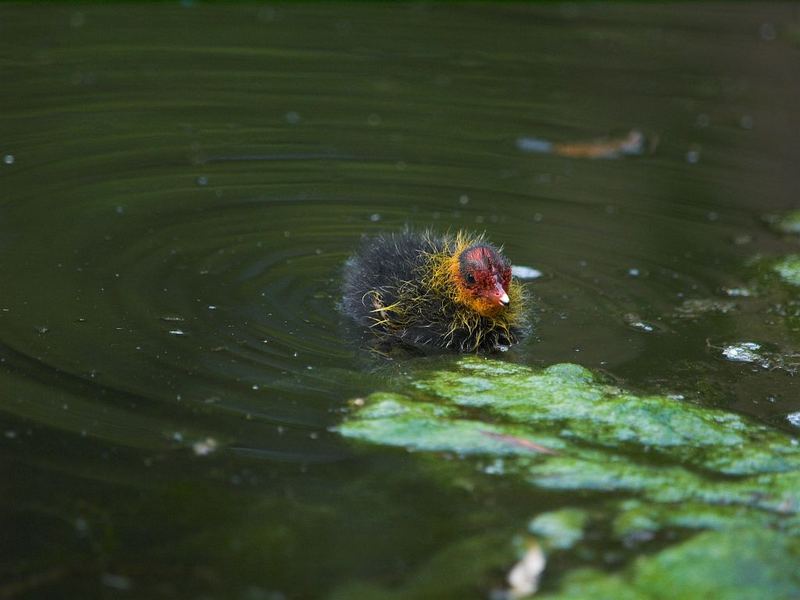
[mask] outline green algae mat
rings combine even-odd
[[[546,568],[539,598],[551,599],[800,598],[800,444],[795,438],[735,414],[698,406],[679,396],[635,394],[605,382],[585,368],[572,364],[557,364],[541,370],[478,357],[461,358],[452,368],[428,372],[397,386],[402,392],[378,392],[357,400],[337,431],[359,443],[392,446],[420,454],[420,460],[437,461],[435,475],[443,486],[456,485],[465,466],[543,490],[573,494],[574,506],[538,513],[532,506],[529,524],[521,523],[517,538],[540,545],[548,559],[561,565],[558,577],[548,579]],[[431,597],[424,569],[400,591],[365,587],[343,590],[340,597]],[[598,564],[592,551],[596,531],[602,531],[622,549],[635,549],[621,568],[611,572]],[[464,565],[466,552],[477,571],[501,568],[496,543],[488,537],[455,551]]]

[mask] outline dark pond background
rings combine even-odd
[[[205,5],[0,5],[0,597],[320,598],[358,580],[399,586],[435,553],[480,530],[510,537],[538,512],[564,505],[569,499],[495,478],[478,490],[435,480],[414,454],[357,445],[331,432],[351,398],[391,386],[397,375],[453,360],[448,355],[388,361],[372,354],[337,309],[342,264],[363,234],[412,226],[486,231],[516,263],[545,273],[529,284],[537,299],[537,333],[501,358],[535,367],[568,360],[603,372],[629,389],[678,393],[795,431],[785,415],[800,410],[796,377],[724,360],[713,346],[752,340],[789,354],[800,342],[774,311],[777,300],[735,296],[756,278],[750,258],[797,250],[797,243],[771,232],[764,217],[796,207],[800,85],[800,13],[795,5],[442,5],[408,4]],[[654,152],[618,160],[582,160],[520,151],[517,139],[533,137],[562,142],[623,135],[635,128],[644,132]],[[505,575],[497,572],[472,591],[483,598]],[[735,304],[731,312],[694,310],[718,302]],[[557,583],[560,566],[553,565],[543,585]],[[608,559],[613,569],[630,557],[619,554]]]

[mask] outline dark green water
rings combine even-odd
[[[539,511],[561,506],[569,499],[500,480],[481,489],[436,485],[412,453],[361,447],[331,432],[349,399],[390,385],[396,374],[449,361],[447,356],[387,361],[372,355],[336,309],[342,264],[362,234],[412,226],[485,230],[517,264],[541,269],[545,276],[529,284],[537,299],[537,334],[502,358],[535,367],[566,360],[603,371],[631,389],[679,393],[746,414],[791,432],[786,415],[800,410],[796,377],[724,360],[712,346],[752,339],[790,354],[800,341],[777,315],[781,299],[730,299],[723,290],[752,285],[751,257],[791,252],[798,244],[769,230],[762,217],[796,207],[800,84],[800,21],[796,6],[404,5],[1,5],[0,9],[0,530],[0,597],[321,598],[356,580],[402,586],[427,559],[471,533],[490,530],[509,536]],[[658,141],[653,154],[616,160],[581,160],[519,151],[520,136],[572,142],[634,129]],[[686,300],[736,301],[734,313],[686,316]],[[505,574],[489,573],[473,597],[484,598]],[[555,583],[562,564],[547,573]]]

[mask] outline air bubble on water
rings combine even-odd
[[[37,326],[35,329],[38,334],[42,335],[46,334],[49,330],[50,329],[46,326],[40,325],[42,326]]]
[[[168,331],[169,334],[175,336],[185,336],[186,334],[183,330],[179,329],[173,329]]]
[[[183,442],[184,438],[182,433],[177,431],[172,434],[172,439],[176,442],[180,443]]]
[[[628,275],[632,277],[639,277],[641,273],[639,269],[637,268],[629,268],[628,271]]]
[[[381,220],[381,215],[378,213],[372,213],[369,218],[371,222],[377,222]]]
[[[15,161],[15,157],[11,154],[5,154],[3,158],[3,162],[7,165],[13,165]]]
[[[255,391],[259,390],[259,385],[257,384],[253,384],[251,387],[251,389]]]
[[[208,310],[212,310],[212,311],[217,309],[217,306],[215,305],[208,305]]]
[[[700,159],[700,153],[698,149],[690,149],[686,155],[686,161],[690,164],[697,164]]]
[[[468,204],[470,200],[469,196],[465,194],[463,194],[458,198],[459,203],[463,206]]]

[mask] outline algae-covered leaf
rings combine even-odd
[[[773,266],[773,271],[779,275],[783,281],[794,286],[800,286],[800,255],[788,255],[776,261]]]
[[[337,427],[342,434],[365,442],[476,458],[476,469],[488,459],[504,461],[499,474],[540,489],[594,495],[604,499],[590,511],[569,507],[533,518],[530,527],[545,551],[575,553],[585,541],[585,531],[601,526],[622,544],[646,542],[662,531],[699,532],[694,538],[633,561],[624,571],[613,575],[594,569],[575,569],[556,587],[561,591],[547,598],[610,598],[614,599],[800,597],[796,576],[785,569],[797,562],[800,527],[800,446],[792,437],[738,415],[661,395],[640,395],[607,384],[583,367],[563,363],[540,370],[476,357],[459,359],[454,368],[424,373],[399,393],[371,395]],[[744,572],[773,596],[746,596],[757,588],[740,580]],[[680,577],[679,595],[667,593]],[[706,572],[702,564],[715,560],[714,570]],[[535,451],[542,446],[555,454]]]
[[[541,600],[613,599],[646,600],[688,600],[707,599],[742,600],[766,599],[775,600],[793,600],[800,597],[800,571],[796,568],[800,557],[800,549],[796,541],[778,532],[755,528],[735,528],[725,531],[704,532],[689,540],[654,555],[641,557],[622,573],[611,575],[596,570],[582,570],[566,577],[559,593],[536,596]]]

